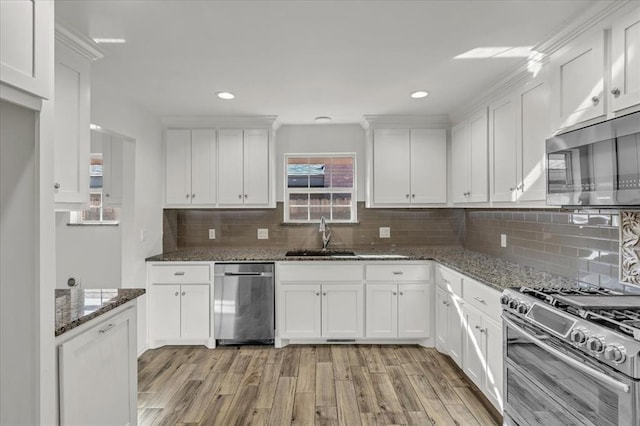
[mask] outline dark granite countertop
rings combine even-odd
[[[144,294],[145,289],[130,288],[125,289],[55,289],[55,337],[60,335],[116,308]]]
[[[182,250],[160,254],[146,259],[148,261],[209,261],[218,262],[241,261],[391,261],[414,260],[434,260],[441,264],[459,272],[500,291],[509,287],[532,286],[551,286],[572,287],[578,285],[576,281],[503,260],[495,257],[459,247],[389,247],[381,248],[352,249],[356,255],[396,255],[405,256],[404,258],[328,257],[285,257],[286,249],[243,248],[231,249],[217,249],[205,248]]]

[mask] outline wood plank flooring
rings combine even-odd
[[[307,345],[278,348],[256,346],[224,347],[213,350],[198,346],[182,347],[169,346],[145,352],[139,359],[138,374],[138,425],[346,425],[498,425],[496,421],[471,389],[469,383],[453,362],[433,349],[414,346],[344,345],[320,346]]]

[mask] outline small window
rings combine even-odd
[[[331,222],[356,222],[356,163],[355,154],[307,154],[303,155],[287,154],[285,158],[285,179],[284,222],[307,223],[319,222],[322,217]]]
[[[102,153],[90,153],[90,160],[89,173],[90,175],[89,204],[87,208],[81,211],[71,212],[70,221],[74,224],[96,224],[113,225],[118,224],[120,209],[115,207],[104,206],[103,183],[103,158]]]

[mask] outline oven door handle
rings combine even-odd
[[[603,373],[591,368],[550,346],[546,344],[539,339],[533,336],[513,321],[502,316],[503,321],[508,325],[521,333],[526,339],[547,351],[573,367],[599,381],[607,384],[625,393],[630,393],[630,386],[615,379]]]

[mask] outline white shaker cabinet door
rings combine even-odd
[[[503,342],[502,329],[499,323],[493,321],[487,318],[487,316],[483,316],[483,323],[484,347],[486,350],[485,356],[486,362],[486,368],[484,380],[484,393],[496,408],[501,412],[503,405]]]
[[[431,312],[431,293],[433,290],[433,285],[429,284],[398,284],[398,338],[425,338],[431,336]]]
[[[216,175],[217,155],[215,134],[215,130],[211,129],[195,129],[191,131],[191,155],[190,159],[191,167],[191,204],[216,204]]]
[[[489,107],[490,111],[490,142],[492,146],[492,170],[491,193],[491,200],[495,202],[506,202],[515,201],[517,182],[517,168],[516,164],[517,152],[516,125],[516,105],[515,98],[510,96],[494,103]]]
[[[166,340],[179,339],[181,336],[181,301],[180,297],[181,285],[152,284],[150,289],[149,302],[149,334],[150,340]]]
[[[453,203],[464,203],[468,202],[468,194],[470,191],[470,185],[471,153],[469,147],[469,126],[467,120],[451,128],[451,135],[452,139],[451,144],[452,182],[452,199]]]
[[[358,338],[363,336],[363,288],[362,284],[322,284],[322,336],[325,338]]]
[[[449,354],[449,308],[450,310],[449,301],[449,293],[438,287],[436,287],[435,294],[436,299],[435,302],[435,341],[436,349],[442,353]]]
[[[391,129],[389,130],[375,130],[373,143],[374,147],[373,154],[373,198],[375,204],[410,204],[410,197],[411,174],[409,165],[411,160],[410,143],[410,131],[406,129]]]
[[[281,338],[317,338],[321,337],[321,286],[318,284],[287,284],[280,286],[278,310],[279,322],[278,326],[280,329],[279,333]]]
[[[463,315],[465,326],[463,338],[464,339],[463,362],[463,369],[466,375],[482,390],[483,385],[483,378],[485,373],[484,362],[485,351],[484,346],[484,340],[482,331],[482,314],[474,308],[468,305],[463,305]]]
[[[612,83],[611,90],[611,108],[614,112],[640,104],[640,5],[634,11],[623,17],[612,25],[611,74]]]
[[[165,167],[166,201],[167,204],[191,204],[191,131],[187,129],[171,129],[167,130],[166,139]]]
[[[103,205],[108,206],[122,206],[123,196],[123,143],[122,139],[104,134],[102,134],[103,146],[103,190],[104,196],[103,201]]]
[[[210,333],[210,311],[209,284],[195,284],[191,285],[183,284],[180,289],[181,305],[181,322],[181,339],[205,339],[209,337]]]
[[[374,284],[366,284],[366,337],[393,338],[397,337],[398,323],[398,305],[397,284],[378,283]]]
[[[102,425],[107,426],[136,424],[137,408],[135,403],[137,387],[136,340],[135,309],[130,309],[59,345],[60,425]]]
[[[469,122],[469,148],[470,156],[469,160],[470,166],[469,181],[469,188],[467,198],[467,202],[488,202],[488,175],[488,124],[487,113],[486,108],[470,117]]]
[[[243,131],[240,129],[220,129],[218,135],[218,173],[219,179],[218,184],[219,190],[218,194],[219,200],[219,205],[242,205],[244,202],[244,175],[243,166],[244,162],[243,145]]]
[[[442,129],[411,129],[410,134],[410,162],[411,182],[410,189],[411,196],[410,200],[412,204],[430,204],[447,203],[447,192],[446,131]]]
[[[55,129],[54,134],[55,154],[54,158],[55,202],[59,204],[76,204],[89,203],[89,174],[90,164],[89,160],[90,142],[90,63],[88,59],[73,51],[65,45],[56,42],[55,79]]]
[[[269,202],[270,175],[269,166],[269,150],[268,131],[260,129],[258,130],[244,130],[244,185],[243,200],[245,205],[267,205]]]

